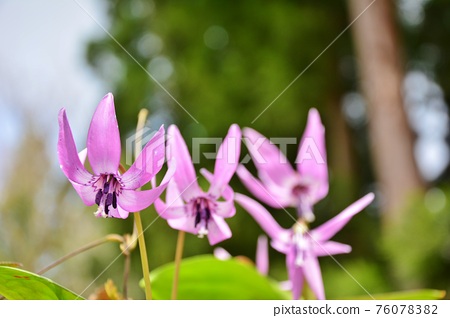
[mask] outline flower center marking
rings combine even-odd
[[[98,189],[96,195],[95,202],[98,206],[97,211],[93,214],[97,217],[102,217],[104,218],[111,217],[110,212],[110,208],[117,209],[117,198],[122,190],[122,186],[120,182],[115,175],[109,174],[102,174],[93,184],[94,188]]]
[[[203,236],[208,234],[208,223],[211,218],[211,204],[209,200],[205,198],[199,197],[201,198],[195,198],[192,203],[193,205],[193,209],[195,216],[195,221],[194,225],[195,227],[200,226],[199,232],[198,233],[198,237],[202,238]]]
[[[295,266],[300,267],[304,265],[306,255],[306,251],[308,248],[308,239],[306,236],[306,234],[308,230],[307,224],[302,221],[298,221],[294,226],[293,230],[294,230],[293,238],[292,239],[294,244],[295,252]]]
[[[291,191],[293,196],[297,198],[298,202],[297,203],[298,215],[305,219],[308,222],[312,222],[315,218],[312,209],[311,195],[313,184],[306,182],[302,182],[294,185]]]

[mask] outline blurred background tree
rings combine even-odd
[[[447,271],[450,262],[448,108],[450,85],[449,45],[446,36],[450,30],[450,8],[442,0],[393,0],[391,21],[399,33],[394,42],[399,65],[403,107],[406,111],[405,127],[411,134],[410,163],[417,165],[424,190],[405,197],[404,204],[395,208],[403,216],[391,231],[380,231],[388,193],[383,189],[376,160],[389,161],[389,154],[383,152],[375,154],[370,145],[374,140],[369,131],[371,99],[363,96],[364,79],[360,74],[362,60],[354,49],[364,44],[348,30],[340,34],[354,18],[347,1],[248,1],[230,4],[222,1],[128,1],[106,0],[109,21],[104,33],[91,40],[86,49],[86,56],[93,70],[102,77],[108,90],[114,93],[121,134],[126,138],[132,135],[139,110],[144,107],[151,111],[147,126],[153,128],[177,123],[189,147],[194,137],[223,137],[231,123],[254,128],[269,137],[301,137],[309,108],[317,107],[325,124],[330,175],[330,194],[316,206],[317,219],[313,226],[320,224],[369,191],[376,191],[377,199],[374,204],[352,220],[335,239],[353,245],[353,253],[335,257],[352,276],[347,275],[331,258],[321,259],[327,293],[330,298],[365,294],[359,283],[371,293],[418,287],[450,289],[450,276]],[[130,233],[133,220],[93,220],[87,207],[82,215],[78,198],[58,170],[44,185],[50,189],[57,183],[55,205],[44,210],[33,194],[42,179],[36,164],[25,176],[30,188],[15,187],[2,194],[0,222],[19,228],[25,213],[40,215],[50,213],[53,223],[58,210],[65,209],[93,228],[71,234],[70,248],[64,244],[67,234],[34,241],[33,251],[50,250],[45,259],[25,250],[16,250],[17,239],[10,241],[5,231],[1,233],[9,243],[0,245],[3,258],[24,261],[27,268],[36,269],[47,261],[107,232]],[[49,273],[51,277],[80,291],[108,265],[118,247],[100,247],[102,253],[92,253]],[[151,225],[146,233],[151,268],[173,261],[177,234],[151,209],[143,215],[145,224]],[[234,255],[244,255],[254,260],[256,238],[262,231],[244,211],[239,211],[229,222],[234,236],[220,245]],[[207,241],[188,234],[184,256],[213,252]],[[281,280],[286,279],[284,257],[271,249],[270,275]],[[121,277],[123,264],[117,261],[88,291],[106,281],[106,277]],[[65,274],[81,264],[91,264],[83,269],[85,275],[76,282]],[[133,253],[131,281],[135,283],[141,278],[138,255]],[[282,211],[272,211],[276,219],[286,227],[292,225],[292,218]],[[294,161],[298,144],[287,146],[287,159]],[[212,170],[213,161],[201,156],[198,165]],[[231,182],[236,191],[248,193],[235,177]],[[29,162],[14,161],[16,171],[24,171]],[[201,151],[215,152],[215,145],[201,145]],[[65,231],[74,221],[65,219],[60,233]],[[143,292],[134,289],[130,297],[142,298]],[[94,20],[101,13],[86,10]],[[88,121],[91,113],[84,112],[83,118]],[[26,232],[38,236],[39,230]],[[32,146],[23,144],[23,152]],[[247,154],[244,146],[241,158]],[[365,21],[365,13],[358,20]],[[168,91],[162,90],[155,80]],[[42,220],[35,216],[29,220]],[[18,238],[24,233],[17,231]]]

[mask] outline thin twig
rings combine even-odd
[[[59,265],[64,262],[77,255],[98,246],[103,244],[107,242],[115,242],[122,243],[123,241],[123,237],[117,234],[111,234],[102,238],[87,244],[81,247],[62,257],[44,268],[36,273],[40,275]]]
[[[130,270],[131,258],[129,253],[124,253],[125,261],[124,268],[123,287],[123,297],[125,300],[128,299],[128,283]]]

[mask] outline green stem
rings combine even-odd
[[[119,235],[115,234],[111,234],[102,238],[87,244],[64,256],[49,265],[37,272],[40,275],[59,265],[64,262],[77,255],[98,246],[103,244],[107,242],[117,242],[122,243],[123,241],[123,237]]]
[[[145,292],[147,301],[152,299],[150,280],[150,274],[146,247],[141,217],[139,212],[134,212],[135,220],[135,228],[137,231],[137,235],[140,252],[142,266],[143,276],[145,284]],[[135,157],[137,158],[142,149],[142,139],[143,129],[148,116],[148,110],[144,109],[141,109],[138,115],[138,119],[137,124],[135,138]],[[136,234],[133,230],[133,236]]]
[[[142,268],[144,281],[145,283],[145,291],[147,301],[152,299],[150,280],[149,269],[146,247],[145,244],[145,239],[143,233],[142,220],[141,222],[140,212],[135,212],[134,214],[135,218],[135,222],[137,230],[138,236],[138,240],[141,258]]]
[[[123,297],[125,300],[128,299],[128,284],[130,269],[131,261],[131,257],[129,253],[124,253],[125,261],[124,268],[123,287]]]
[[[184,231],[179,231],[178,236],[176,249],[175,258],[175,269],[173,285],[172,290],[171,299],[173,300],[177,299],[179,276],[180,268],[182,257],[184,247],[185,233]]]

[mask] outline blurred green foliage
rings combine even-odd
[[[386,256],[392,265],[393,271],[392,276],[396,282],[408,288],[428,287],[448,289],[450,285],[450,278],[448,274],[448,269],[450,265],[450,190],[447,185],[445,188],[431,188],[425,195],[412,198],[410,203],[407,207],[409,217],[402,220],[397,231],[387,231],[381,243],[386,252]]]

